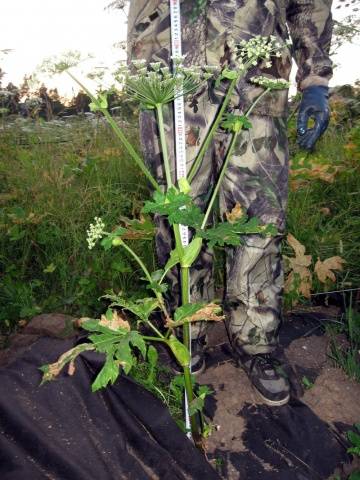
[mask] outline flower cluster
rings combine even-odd
[[[121,66],[116,73],[117,80],[124,83],[127,92],[131,97],[139,102],[145,108],[152,109],[172,101],[178,96],[183,95],[185,96],[196,91],[200,86],[208,80],[213,77],[214,67],[203,68],[199,66],[185,67],[183,64],[184,57],[181,58],[177,57],[172,59],[173,63],[173,71],[167,66],[160,62],[152,62],[148,64],[145,60],[134,60],[129,67],[125,65]]]
[[[263,76],[255,76],[250,79],[251,82],[259,85],[265,88],[272,90],[288,89],[290,86],[290,82],[284,79],[279,78],[277,79],[270,78]]]
[[[272,35],[267,37],[264,37],[259,35],[247,40],[242,40],[240,44],[234,45],[235,57],[234,61],[238,68],[245,70],[251,66],[256,66],[260,60],[265,61],[266,68],[270,68],[272,64],[271,57],[281,57],[283,51],[289,43],[283,44],[279,42],[278,38]]]
[[[100,217],[96,217],[94,218],[95,222],[94,224],[90,224],[89,228],[87,231],[87,241],[89,250],[91,250],[96,244],[97,240],[101,239],[103,236],[105,232],[104,231],[105,225],[101,218]]]
[[[72,51],[70,50],[63,53],[57,57],[49,57],[45,59],[39,69],[41,72],[46,73],[50,75],[54,75],[65,71],[69,69],[77,66],[81,63],[90,58],[92,58],[90,54],[85,57],[78,51]]]

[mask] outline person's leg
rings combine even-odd
[[[257,355],[271,353],[277,346],[281,314],[283,286],[283,272],[280,253],[280,245],[285,226],[285,214],[288,186],[288,150],[285,119],[266,116],[253,116],[251,120],[252,128],[241,135],[223,184],[221,206],[223,211],[230,211],[236,203],[240,204],[249,217],[257,217],[264,224],[272,223],[277,227],[279,235],[272,237],[263,237],[259,235],[251,235],[243,238],[243,246],[227,249],[227,275],[226,302],[228,314],[228,327],[234,349],[245,366],[253,383],[266,399],[275,404],[286,402],[288,398],[288,383],[270,368],[266,358]]]

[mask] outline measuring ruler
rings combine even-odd
[[[187,174],[186,161],[185,117],[184,108],[184,100],[181,87],[177,92],[177,97],[174,101],[174,120],[175,134],[176,176],[178,181],[181,178],[186,178]],[[182,57],[182,46],[181,23],[180,0],[170,0],[171,37],[171,49],[173,58],[177,58]],[[188,226],[180,225],[180,234],[183,247],[189,245],[189,231]],[[188,433],[188,437],[191,438],[190,421],[188,402],[187,397],[185,392],[185,422]],[[190,359],[191,357],[191,324],[189,324],[190,330]],[[191,362],[190,364],[190,372],[191,370]]]

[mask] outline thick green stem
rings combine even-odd
[[[152,279],[150,274],[146,267],[138,255],[124,242],[123,241],[122,245],[133,257],[139,265],[143,271],[146,277],[150,284],[152,283]],[[152,289],[155,294],[161,308],[166,318],[170,317],[169,316],[165,305],[164,300],[160,292],[159,293],[156,289]],[[161,333],[155,326],[150,323],[152,322],[148,322],[150,327],[157,333],[159,337],[164,338],[164,337]]]
[[[216,185],[214,189],[209,203],[206,212],[201,226],[201,230],[205,229],[209,216],[217,195],[222,181],[224,176],[230,159],[235,146],[235,143],[239,132],[234,132],[230,143],[228,151],[219,176]]]
[[[190,273],[189,268],[185,267],[181,267],[181,295],[182,305],[190,303]],[[183,342],[190,352],[191,347],[190,340],[190,327],[188,322],[183,325]]]
[[[238,81],[241,75],[238,75],[235,79],[231,80],[228,90],[225,96],[220,109],[211,127],[206,136],[204,141],[194,162],[192,166],[188,175],[188,180],[190,184],[195,176],[200,166],[204,156],[212,140],[213,136],[221,121],[222,121],[223,115],[230,101],[231,96]]]
[[[185,267],[181,267],[181,289],[182,305],[190,303],[190,272],[189,268]],[[193,388],[191,378],[191,374],[190,365],[183,368],[185,385],[185,389],[188,405],[190,405],[194,398]],[[191,430],[192,436],[195,442],[195,444],[201,435],[199,431],[199,427],[198,423],[196,419],[196,415],[191,415],[190,420]],[[188,322],[183,325],[183,343],[191,353],[190,326]]]
[[[168,152],[165,134],[164,121],[163,117],[162,104],[156,106],[156,110],[158,126],[159,130],[161,148],[162,152],[165,171],[166,180],[167,184],[167,188],[171,188],[172,184],[170,165]]]
[[[151,184],[156,190],[160,191],[160,187],[146,166],[141,158],[137,153],[131,144],[126,138],[124,134],[120,128],[113,119],[107,109],[102,108],[98,107],[114,131],[117,136],[123,144],[130,155],[135,162],[144,174]],[[83,89],[95,104],[98,104],[98,100],[71,72],[67,70],[67,74]]]

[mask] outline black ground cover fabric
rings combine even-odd
[[[42,338],[28,348],[22,356],[5,368],[0,368],[0,480],[78,480],[157,479],[172,480],[188,478],[193,479],[218,479],[219,477],[202,455],[178,428],[161,402],[125,375],[112,387],[94,394],[90,393],[90,386],[96,373],[100,368],[99,357],[89,352],[77,360],[75,376],[61,375],[58,380],[39,387],[41,373],[37,368],[43,364],[55,361],[61,353],[72,347],[74,342],[48,338]]]

